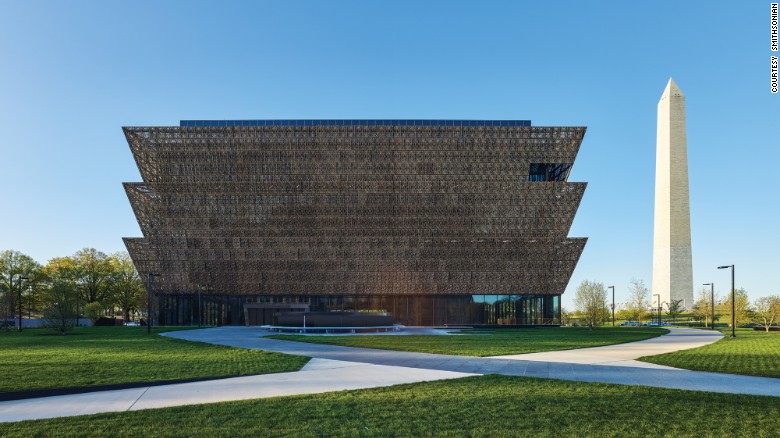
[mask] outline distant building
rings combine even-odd
[[[659,294],[662,306],[668,305],[673,300],[682,300],[685,307],[691,309],[693,301],[692,258],[690,222],[689,191],[686,130],[685,97],[674,81],[670,79],[658,105],[654,235],[653,279],[652,284],[653,294]]]
[[[182,121],[179,127],[129,127],[123,129],[144,182],[124,184],[144,237],[123,239],[142,277],[158,272],[153,282],[160,324],[267,324],[274,313],[288,310],[389,312],[397,323],[412,325],[479,324],[528,325],[560,323],[560,300],[587,239],[566,237],[587,184],[566,181],[586,130],[582,127],[532,127],[530,121],[404,120],[251,120],[243,121]]]

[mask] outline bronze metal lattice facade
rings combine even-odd
[[[513,323],[554,323],[559,314],[559,302],[587,239],[566,237],[587,184],[566,181],[586,129],[581,127],[533,127],[525,121],[319,121],[183,121],[179,127],[126,127],[124,132],[144,182],[123,184],[144,237],[123,239],[142,277],[155,271],[154,292],[159,296],[160,318],[166,323],[244,323],[240,308],[246,302],[306,303],[319,310],[387,310],[400,322],[424,324]]]

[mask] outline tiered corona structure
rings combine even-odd
[[[179,127],[128,127],[123,129],[144,182],[124,184],[144,237],[123,239],[142,277],[155,273],[152,293],[156,296],[160,324],[265,324],[272,313],[286,309],[320,311],[386,311],[399,323],[415,325],[474,324],[558,324],[561,298],[587,239],[566,237],[587,184],[566,182],[586,129],[581,127],[532,127],[529,121],[397,120],[248,120],[244,121],[182,121]]]

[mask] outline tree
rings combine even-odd
[[[51,259],[43,269],[50,283],[56,281],[58,284],[67,283],[73,292],[73,296],[68,300],[72,304],[77,314],[80,314],[80,298],[78,292],[77,283],[80,275],[74,259],[71,257],[56,257]],[[54,302],[47,297],[49,306]]]
[[[87,303],[83,308],[83,314],[87,319],[91,320],[95,325],[103,314],[104,309],[104,305],[99,302],[93,302],[91,303]]]
[[[667,313],[672,321],[672,323],[675,321],[677,316],[682,312],[683,308],[683,304],[684,300],[680,299],[678,300],[671,300],[671,302],[667,304]]]
[[[42,280],[42,273],[40,264],[28,256],[20,252],[12,250],[5,250],[0,253],[0,298],[0,312],[4,317],[6,322],[5,326],[6,330],[9,328],[8,324],[13,320],[19,308],[19,295],[24,292],[25,286],[34,286]]]
[[[76,291],[72,282],[59,277],[53,277],[49,283],[49,287],[43,290],[43,295],[44,305],[43,320],[44,326],[54,329],[63,334],[77,324],[76,301]]]
[[[650,305],[649,296],[649,291],[642,279],[632,279],[628,289],[629,293],[626,308],[629,318],[640,322],[647,313],[647,310]]]
[[[577,289],[575,297],[575,305],[581,316],[581,321],[591,329],[596,325],[601,324],[608,313],[607,302],[607,293],[606,289],[602,283],[583,280]]]
[[[84,248],[76,253],[72,259],[73,259],[79,292],[86,303],[103,302],[109,290],[113,272],[110,259],[106,254],[93,248]]]
[[[633,313],[625,308],[620,308],[616,310],[616,319],[619,320],[630,320]]]
[[[771,296],[761,297],[755,300],[754,305],[754,318],[756,322],[764,326],[766,331],[768,332],[771,325],[780,318],[780,296],[776,295],[769,295]]]
[[[747,293],[744,288],[735,290],[736,301],[735,299],[735,315],[736,327],[738,327],[746,322],[748,318],[750,309],[749,308],[749,302]],[[729,325],[732,320],[732,315],[731,294],[728,294],[727,298],[721,306],[721,312],[728,315]]]
[[[137,272],[130,256],[125,252],[119,252],[110,256],[113,273],[113,282],[110,289],[111,304],[122,309],[125,321],[129,321],[131,311],[142,307],[144,302],[146,291],[143,282]]]
[[[698,296],[691,309],[693,316],[696,321],[703,321],[706,327],[709,318],[714,327],[714,321],[712,321],[711,292],[709,289],[702,288],[699,292]]]
[[[99,303],[101,309],[105,308],[110,289],[114,280],[114,273],[111,260],[106,254],[93,248],[84,248],[70,257],[52,258],[46,268],[50,275],[55,275],[62,280],[72,282],[77,291],[76,304],[77,312],[81,307],[81,303]]]
[[[572,314],[572,312],[571,312],[565,308],[561,307],[561,320],[560,322],[562,326],[566,326],[571,324]]]

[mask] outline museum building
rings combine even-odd
[[[456,325],[554,325],[560,323],[560,299],[588,239],[567,236],[587,183],[567,182],[586,127],[536,127],[526,120],[181,120],[180,126],[122,128],[144,182],[123,184],[144,237],[123,239],[137,269],[154,296],[154,319],[161,325],[268,325],[276,313],[288,311],[335,312],[388,312],[397,324],[433,326]]]

